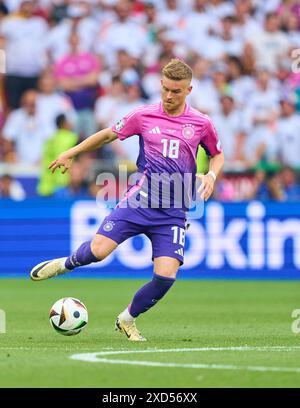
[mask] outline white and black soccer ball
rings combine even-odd
[[[88,322],[88,312],[86,307],[80,300],[70,297],[66,297],[68,298],[63,298],[56,301],[50,310],[49,316],[52,327],[60,334],[68,336],[75,335],[81,332],[86,326]]]

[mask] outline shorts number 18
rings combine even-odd
[[[174,244],[178,244],[182,246],[184,246],[185,242],[185,229],[183,228],[177,227],[179,226],[175,226],[170,229],[172,230],[174,235],[173,236],[173,242]]]

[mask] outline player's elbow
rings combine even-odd
[[[117,139],[117,135],[113,132],[111,128],[107,128],[106,130],[105,128],[105,133],[104,144],[108,144]]]

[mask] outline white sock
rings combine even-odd
[[[122,320],[129,321],[133,321],[134,319],[133,315],[132,317],[128,310],[128,306],[124,311],[120,313],[118,317]]]
[[[64,258],[62,258],[61,263],[61,269],[65,269],[67,273],[68,272],[71,271],[67,268],[66,268],[65,264],[67,259],[69,258],[66,257]]]

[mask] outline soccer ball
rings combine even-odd
[[[83,303],[79,300],[75,298],[68,297],[57,300],[51,308],[49,313],[50,323],[55,330],[59,333],[63,335],[69,336],[79,334],[87,324],[88,320],[88,313],[87,309]]]

